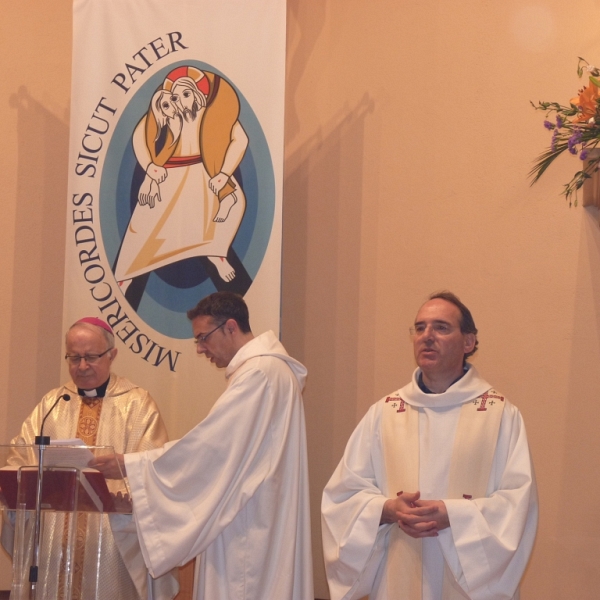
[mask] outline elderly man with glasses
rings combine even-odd
[[[159,447],[168,441],[166,429],[155,402],[148,392],[124,378],[111,372],[111,366],[117,354],[112,329],[107,323],[97,317],[85,317],[73,324],[66,334],[66,359],[71,379],[68,383],[47,393],[23,424],[20,433],[11,440],[11,444],[33,444],[45,416],[44,433],[54,440],[79,438],[88,446],[101,445],[113,446],[118,453],[144,451]],[[100,564],[101,583],[98,599],[103,600],[128,599],[147,599],[147,576],[136,574],[132,577],[114,541],[107,517],[104,517],[102,528],[102,552]],[[85,546],[86,535],[79,536],[73,564],[73,598],[93,597],[89,589],[95,585],[86,567]],[[179,589],[176,580],[169,574],[160,580],[152,582],[154,598],[164,600],[173,598]],[[84,526],[85,515],[80,515],[78,526]],[[97,536],[99,532],[88,529],[88,534]],[[60,544],[62,540],[53,539],[49,543]],[[58,399],[69,395],[69,401]],[[58,588],[56,598],[62,597]],[[56,574],[48,573],[51,578]]]
[[[537,494],[524,423],[518,409],[480,376],[467,360],[477,349],[477,330],[467,307],[451,292],[436,293],[420,308],[411,331],[417,368],[410,383],[375,403],[354,431],[343,458],[323,492],[322,525],[325,560],[332,600],[352,600],[368,595],[371,600],[403,599],[408,600],[517,600],[518,587],[532,550],[537,524]]]

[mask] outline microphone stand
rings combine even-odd
[[[67,394],[63,394],[59,396],[43,419],[40,429],[40,435],[35,437],[35,443],[38,447],[38,475],[36,493],[34,543],[33,558],[29,573],[30,591],[30,596],[31,600],[35,600],[37,591],[38,575],[41,526],[41,508],[42,496],[43,474],[43,457],[45,448],[50,445],[50,436],[44,436],[43,431],[44,425],[47,418],[61,399],[69,401],[71,396]]]

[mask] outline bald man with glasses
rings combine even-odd
[[[31,445],[39,434],[42,421],[47,414],[43,434],[50,436],[51,440],[79,439],[87,446],[113,446],[118,453],[136,452],[154,449],[168,441],[167,432],[156,403],[146,390],[111,372],[111,368],[117,354],[112,328],[104,321],[95,317],[85,317],[74,323],[66,334],[66,358],[71,381],[47,393],[23,424],[20,432],[10,444]],[[102,526],[102,551],[100,565],[101,585],[99,589],[99,600],[146,600],[148,596],[148,574],[130,570],[123,560],[114,540],[108,519],[105,515]],[[91,590],[95,584],[91,576],[93,566],[88,570],[89,560],[85,556],[85,535],[97,536],[99,532],[89,526],[86,534],[81,538],[74,556],[73,598],[93,598]],[[164,577],[151,583],[154,599],[171,600],[179,590],[176,579],[169,573]],[[11,526],[10,522],[4,522],[3,543]],[[37,458],[31,455],[31,464],[37,464]],[[50,543],[60,544],[63,540],[55,540]],[[59,399],[68,395],[70,400]],[[56,575],[49,572],[50,579]],[[56,590],[57,599],[61,590]]]

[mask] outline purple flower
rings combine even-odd
[[[573,132],[568,141],[568,149],[571,154],[576,155],[578,152],[576,146],[577,144],[581,143],[582,139],[582,131],[576,127]]]
[[[557,115],[556,118],[556,125],[558,129],[562,128],[564,121],[560,115]]]
[[[555,127],[555,125],[549,121],[547,120],[545,120],[543,124],[545,125],[543,126],[549,130],[553,130]]]
[[[588,151],[587,149],[583,149],[580,154],[580,159],[583,161],[585,161],[588,156]]]

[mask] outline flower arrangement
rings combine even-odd
[[[555,102],[545,102],[531,103],[534,109],[546,112],[545,127],[552,132],[550,148],[540,155],[530,173],[533,185],[559,155],[566,151],[584,161],[582,167],[564,187],[563,193],[571,206],[573,193],[575,196],[573,204],[577,205],[577,192],[592,173],[600,168],[600,153],[596,153],[590,158],[590,151],[600,143],[600,69],[591,65],[584,59],[579,57],[577,72],[580,79],[586,72],[589,77],[589,84],[578,91],[578,95],[570,100],[569,107]],[[552,122],[550,118],[553,113],[555,118]]]

